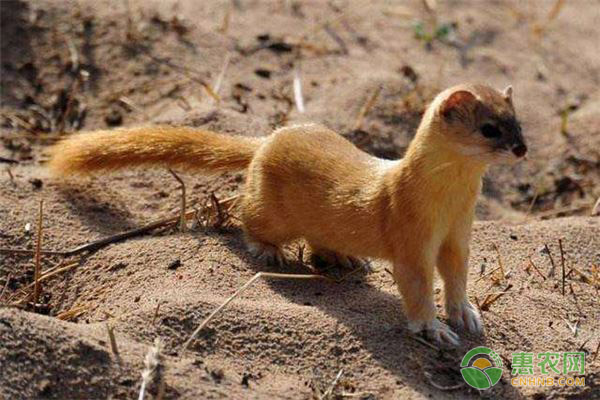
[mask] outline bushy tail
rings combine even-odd
[[[246,169],[263,139],[238,136],[230,136],[209,131],[183,127],[151,126],[144,127],[85,133],[72,136],[58,143],[51,148],[51,157],[48,166],[56,175],[87,174],[99,171],[107,171],[142,166],[162,166],[182,170],[229,171]]]

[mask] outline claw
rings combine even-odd
[[[270,265],[275,265],[281,267],[287,264],[287,260],[282,252],[279,248],[275,246],[270,244],[266,244],[258,242],[248,242],[248,250],[252,256],[265,262]]]
[[[460,342],[458,335],[454,332],[445,324],[435,318],[429,321],[410,321],[408,327],[414,333],[425,332],[429,338],[442,345],[453,347],[459,346]]]
[[[349,270],[358,268],[363,267],[366,271],[370,271],[370,265],[367,261],[360,258],[346,255],[338,253],[333,251],[327,250],[318,250],[312,255],[319,258],[325,262],[330,265],[338,265],[344,268]]]
[[[483,331],[483,327],[479,313],[472,304],[465,300],[457,306],[450,308],[449,315],[450,323],[458,329],[465,329],[469,332],[475,334],[481,334]]]

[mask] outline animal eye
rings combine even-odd
[[[502,136],[502,132],[495,126],[491,124],[487,123],[480,128],[481,132],[484,137],[492,139],[500,138]]]

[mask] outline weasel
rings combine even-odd
[[[376,158],[360,150],[340,135],[320,125],[312,124],[279,128],[268,137],[231,136],[199,129],[159,126],[87,133],[68,138],[52,147],[49,168],[59,175],[82,174],[139,166],[164,166],[191,171],[195,170],[214,171],[247,170],[245,189],[241,203],[241,216],[246,242],[254,255],[282,261],[282,244],[300,238],[307,241],[313,253],[347,265],[359,263],[361,257],[389,260],[393,263],[393,276],[404,301],[409,328],[414,332],[424,331],[432,338],[444,344],[458,345],[458,335],[437,319],[433,294],[433,279],[436,266],[444,282],[446,311],[451,324],[474,333],[483,332],[479,314],[467,298],[466,291],[470,235],[476,200],[481,188],[481,180],[488,164],[517,161],[525,156],[527,150],[512,102],[512,86],[501,92],[484,85],[464,84],[442,91],[427,108],[415,136],[402,159],[393,161]]]

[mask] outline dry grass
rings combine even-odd
[[[373,107],[375,105],[378,98],[381,92],[382,88],[379,84],[373,91],[367,99],[361,108],[354,123],[353,130],[357,130],[361,128],[365,117]]]
[[[508,284],[502,291],[488,294],[481,304],[479,306],[480,310],[484,311],[488,311],[491,305],[495,302],[501,297],[508,293],[513,286],[512,284]]]
[[[295,103],[299,113],[305,113],[304,101],[302,91],[302,85],[300,75],[300,68],[298,64],[294,69],[293,86],[293,90]]]
[[[160,400],[164,395],[164,376],[162,362],[162,355],[163,345],[160,338],[156,338],[153,345],[149,350],[144,360],[144,368],[141,374],[142,380],[138,400],[143,400],[145,397],[146,389],[151,382],[153,377],[157,380],[159,385],[158,394],[155,398]]]
[[[89,306],[87,305],[79,305],[81,306],[76,306],[72,308],[57,315],[56,314],[56,318],[61,320],[68,321],[72,320],[84,314],[88,310]]]
[[[260,278],[271,279],[293,279],[297,280],[318,279],[332,280],[326,276],[315,274],[286,274],[280,273],[258,272],[232,295],[212,312],[196,329],[189,338],[183,345],[180,354],[182,358],[185,351],[193,340],[211,320],[231,302],[248,288],[256,281]]]
[[[56,266],[51,268],[47,270],[42,273],[37,281],[40,284],[48,280],[53,277],[79,266],[80,262],[78,259],[78,261],[67,263],[61,263]],[[12,305],[16,306],[24,304],[32,300],[34,293],[32,292],[26,293],[35,287],[35,281],[29,285],[21,289],[17,292],[12,295],[8,300]],[[15,297],[25,292],[25,296],[20,300],[12,302]]]
[[[6,278],[6,280],[3,288],[1,292],[0,293],[0,303],[1,303],[5,293],[6,293],[8,287],[11,279],[12,277],[13,276],[9,273]]]
[[[535,36],[539,38],[542,37],[547,30],[550,26],[553,21],[557,18],[566,2],[565,0],[555,0],[554,4],[543,21],[535,21],[532,26],[532,31]]]
[[[231,58],[231,54],[229,51],[225,56],[225,58],[221,69],[213,85],[213,89],[216,95],[219,96],[219,93],[228,67],[230,63]],[[215,103],[219,104],[220,102],[219,100],[213,99]]]
[[[546,276],[540,271],[534,263],[531,257],[531,256],[528,257],[529,265],[543,278],[541,279],[546,280]]]
[[[111,348],[111,350],[117,361],[118,362],[120,363],[120,355],[118,349],[116,338],[114,332],[114,327],[111,325],[107,323],[106,326],[107,331]]]
[[[493,246],[495,251],[496,251],[497,257],[498,268],[500,272],[500,276],[499,276],[495,279],[498,283],[505,279],[507,275],[505,272],[504,265],[502,259],[501,254],[497,245],[494,242]]]
[[[169,168],[168,170],[174,178],[178,181],[180,185],[181,195],[181,206],[179,220],[179,228],[180,232],[185,232],[187,229],[186,206],[186,187],[184,182],[173,170]]]
[[[331,383],[329,387],[323,394],[320,398],[320,400],[328,400],[333,399],[333,394],[343,374],[343,369],[340,369],[339,371]]]

